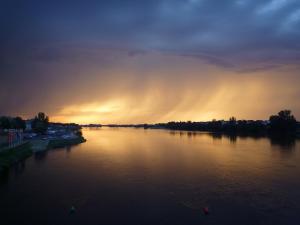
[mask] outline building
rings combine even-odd
[[[25,121],[26,125],[25,131],[32,131],[32,124],[33,120],[31,119],[32,120],[27,120]]]

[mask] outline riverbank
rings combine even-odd
[[[86,141],[82,136],[78,136],[80,137],[71,138],[67,139],[61,138],[52,139],[48,140],[39,139],[35,140],[31,140],[30,143],[31,143],[33,152],[40,152],[55,148],[57,148],[66,147],[83,143]]]
[[[59,138],[50,140],[43,140],[39,139],[35,140],[27,141],[15,147],[2,149],[0,152],[0,175],[8,171],[11,166],[12,165],[20,162],[31,156],[33,154],[37,152],[39,152],[46,151],[51,149],[71,146],[86,142],[85,137],[84,139],[82,136],[74,138],[68,139]]]
[[[31,144],[28,142],[24,142],[24,143],[12,148],[8,148],[1,150],[0,155],[0,174],[7,172],[12,164],[17,163],[29,157],[33,154],[33,152],[31,148]]]
[[[56,139],[50,140],[47,147],[48,149],[59,148],[66,147],[70,146],[75,145],[86,142],[86,139],[84,137],[80,136],[80,137],[69,139]]]

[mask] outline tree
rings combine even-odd
[[[10,129],[11,127],[11,123],[9,118],[5,116],[1,116],[3,117],[0,117],[0,128],[5,129]]]
[[[23,131],[26,127],[26,122],[20,117],[17,117],[13,118],[12,122],[11,127],[17,129],[23,129]]]
[[[237,121],[235,117],[234,118],[233,116],[229,118],[229,123],[232,125],[236,125]]]
[[[36,116],[32,122],[32,127],[33,131],[37,133],[42,134],[46,133],[48,127],[49,121],[49,120],[48,116],[44,115],[46,114],[42,112],[39,112],[37,116]]]
[[[5,129],[24,129],[26,128],[26,124],[24,120],[20,117],[11,118],[11,117],[2,116],[1,118],[0,116],[0,128]]]
[[[274,115],[270,116],[270,128],[271,132],[280,133],[295,133],[297,128],[297,122],[294,116],[292,115],[290,110],[283,110],[279,112],[278,115]]]

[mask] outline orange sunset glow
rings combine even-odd
[[[101,123],[105,124],[114,123],[126,124],[131,123],[154,123],[170,121],[185,121],[189,120],[198,121],[209,121],[213,119],[227,119],[233,115],[241,119],[267,119],[270,114],[288,106],[298,115],[300,107],[298,101],[292,97],[299,94],[295,80],[299,79],[292,73],[283,78],[281,75],[294,70],[293,68],[284,68],[274,74],[268,71],[264,72],[243,73],[223,71],[219,69],[209,68],[203,73],[210,73],[209,77],[201,78],[201,68],[196,67],[193,72],[189,69],[178,71],[168,70],[149,75],[157,78],[159,82],[153,82],[137,83],[137,90],[129,84],[125,80],[121,87],[112,87],[112,96],[102,97],[102,86],[100,81],[98,89],[92,83],[92,88],[82,92],[86,97],[77,103],[76,102],[63,105],[51,114],[51,119],[55,121],[74,122],[82,124],[95,123]],[[167,78],[169,73],[175,76],[176,80],[170,82]],[[131,74],[131,76],[139,76],[136,74]],[[272,81],[268,78],[272,76]],[[291,80],[286,80],[287,76]],[[120,74],[116,76],[125,76]],[[272,100],[274,97],[276,101]]]

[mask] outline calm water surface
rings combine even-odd
[[[82,225],[119,224],[243,224],[295,225],[300,223],[300,141],[288,146],[276,144],[267,139],[240,138],[234,139],[202,133],[175,132],[164,130],[151,130],[120,128],[103,128],[94,130],[88,129],[82,130],[88,142],[70,148],[58,149],[34,156],[14,168],[6,179],[2,179],[0,185],[0,225],[43,225],[78,224]],[[209,207],[211,214],[205,217],[202,212],[202,207]],[[70,215],[69,210],[73,204],[76,208],[76,213]]]

